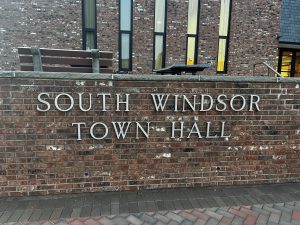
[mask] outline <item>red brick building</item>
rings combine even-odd
[[[85,2],[73,0],[54,0],[50,2],[45,0],[25,1],[12,0],[3,2],[0,7],[0,62],[0,70],[19,70],[17,47],[26,46],[36,46],[47,48],[79,49],[97,47],[102,50],[111,50],[114,54],[114,72],[126,72],[138,74],[152,73],[153,69],[170,65],[176,63],[207,63],[212,66],[204,74],[214,74],[218,71],[232,75],[247,75],[252,74],[253,64],[259,62],[266,62],[275,68],[277,54],[279,42],[281,1],[277,0],[267,1],[228,0],[214,1],[209,0],[193,1],[172,0],[164,1],[146,1],[138,0],[110,1],[90,0]],[[266,72],[258,70],[257,75]]]
[[[266,62],[285,76],[297,77],[299,73],[299,38],[300,28],[297,24],[299,0],[248,1],[244,0],[165,0],[148,1],[136,0],[107,1],[93,0],[60,0],[46,1],[4,0],[0,6],[0,69],[10,72],[0,71],[0,196],[44,195],[53,194],[205,186],[237,185],[271,183],[299,182],[300,172],[300,80],[292,78],[285,79],[261,76],[249,76],[266,74],[266,68],[258,67],[253,71],[254,64]],[[14,72],[19,69],[17,46],[37,46],[45,48],[82,49],[98,48],[114,52],[114,72],[123,74],[101,74],[26,72]],[[175,63],[209,63],[211,67],[198,76],[152,76],[152,71]],[[212,76],[219,72],[233,76]]]

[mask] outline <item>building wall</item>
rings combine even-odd
[[[82,80],[80,74],[39,73],[1,72],[0,80],[0,196],[41,195],[65,193],[150,189],[184,187],[234,185],[292,182],[300,181],[300,142],[299,135],[300,95],[299,80],[293,79],[278,81],[274,78],[255,78],[208,76],[190,76],[174,77],[142,75],[92,75]],[[201,112],[199,102],[201,95],[210,95],[213,99],[222,94],[226,95],[226,110],[216,111],[216,102],[211,110]],[[66,93],[74,97],[74,106],[68,113],[56,109],[54,99],[61,93]],[[108,135],[100,140],[93,139],[90,133],[91,126],[98,121],[108,126]],[[151,94],[170,94],[170,100],[163,111],[157,111]],[[114,131],[113,122],[133,122],[125,138],[118,138]],[[243,110],[237,111],[230,108],[230,98],[238,94],[245,98],[246,104]],[[183,94],[192,102],[193,95],[197,95],[197,106],[194,112],[186,103],[186,109],[182,110]],[[89,106],[89,92],[92,96],[92,109],[84,113],[79,108],[78,93],[84,93],[83,106],[86,110]],[[149,121],[149,138],[142,134],[136,135],[135,122],[139,122],[146,130]],[[63,109],[67,109],[71,103],[67,96],[58,98],[57,105]],[[181,122],[184,122],[183,138],[179,138],[181,133],[177,131],[172,139],[172,121],[179,128]],[[128,112],[124,104],[120,104],[120,111],[117,110],[117,94],[121,95],[121,101],[125,101],[125,95],[129,93]],[[98,139],[106,132],[102,125],[98,125],[92,132]],[[40,93],[49,93],[49,98],[44,95],[40,98],[49,102],[51,108],[47,111],[44,103],[37,99]],[[105,112],[101,98],[96,95],[100,93],[112,94],[106,101]],[[238,97],[231,105],[236,109],[242,108],[242,98]],[[71,123],[85,123],[81,129],[81,141],[78,135],[78,128]],[[179,95],[178,112],[174,110],[174,95]],[[192,128],[194,123],[198,124],[201,137],[196,133],[196,129]],[[260,96],[252,98],[257,104],[250,108],[251,95]],[[210,100],[206,98],[203,109],[207,109]],[[225,123],[223,136],[221,122]],[[209,132],[206,125],[211,122]],[[218,104],[219,109],[223,108],[223,104]],[[187,138],[192,130],[191,138]]]
[[[16,48],[20,46],[28,46],[37,45],[41,47],[75,49],[81,49],[81,0],[54,0],[50,2],[45,0],[18,1],[14,0],[5,0],[0,7],[0,37],[1,41],[0,46],[0,70],[18,70],[19,66]],[[265,61],[275,66],[277,43],[276,37],[279,32],[279,20],[280,0],[262,1],[258,0],[252,1],[243,0],[239,1],[233,0],[231,23],[228,73],[232,75],[249,75],[252,71],[252,64],[256,61],[260,62]],[[133,73],[152,73],[152,68],[154,1],[134,0],[133,21]],[[211,63],[211,69],[203,73],[207,74],[215,74],[218,44],[218,32],[220,1],[201,0],[199,44],[199,63]],[[187,28],[187,17],[188,1],[168,0],[167,54],[166,64],[185,63],[185,36]],[[115,56],[115,68],[117,72],[118,54],[118,1],[103,1],[97,0],[98,10],[98,41],[100,49],[113,51]],[[261,73],[266,71],[258,71]]]

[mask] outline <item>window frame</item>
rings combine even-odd
[[[201,0],[198,0],[197,18],[196,33],[197,34],[189,34],[187,29],[186,38],[186,50],[185,59],[185,63],[187,66],[188,54],[188,39],[191,38],[195,38],[195,44],[194,49],[195,47],[194,56],[194,65],[198,63],[199,43],[199,38],[200,24],[200,20]],[[189,21],[187,21],[187,27],[188,29],[188,25]],[[189,5],[188,6],[189,8]]]
[[[94,40],[94,49],[97,49],[97,0],[95,0],[94,15],[95,15],[94,17],[95,27],[93,28],[87,28],[85,22],[86,22],[85,13],[85,5],[84,1],[87,1],[85,0],[81,0],[82,5],[81,9],[82,7],[82,49],[85,50],[87,49],[86,43],[87,39],[87,33],[91,32],[92,34],[93,32]]]
[[[132,53],[133,31],[133,0],[130,0],[131,4],[130,11],[130,30],[122,30],[121,27],[121,1],[123,0],[119,0],[119,19],[118,17],[119,23],[119,44],[118,42],[119,48],[119,72],[128,72],[132,71]],[[129,67],[127,68],[123,68],[122,65],[122,35],[125,34],[129,34]]]
[[[227,34],[226,36],[222,35],[219,33],[218,40],[218,48],[216,66],[216,70],[217,74],[227,74],[228,70],[228,63],[229,53],[230,35],[231,26],[232,8],[232,0],[230,0],[229,9],[229,13],[227,25],[228,25]],[[219,50],[220,46],[219,47],[220,40],[225,40],[225,51],[224,66],[224,70],[222,71],[218,71],[219,54]],[[220,27],[221,21],[220,19],[219,21],[219,31],[220,33]],[[221,6],[220,8],[220,18],[221,20]]]
[[[154,27],[153,38],[153,48],[152,53],[153,51],[152,64],[152,70],[156,70],[155,67],[155,56],[156,40],[156,36],[162,36],[163,38],[163,45],[162,64],[161,68],[164,68],[166,64],[166,45],[167,27],[167,14],[168,2],[167,0],[163,0],[165,1],[165,6],[164,23],[164,32],[157,32],[155,31],[156,23],[155,19],[156,13],[155,8],[156,10],[156,2],[162,0],[155,0],[154,3],[154,24],[153,29]]]
[[[300,49],[284,48],[279,48],[278,51],[278,59],[277,72],[282,73],[282,64],[283,52],[291,52],[292,54],[292,56],[290,76],[287,77],[295,77],[296,69],[296,63],[297,53],[300,52]]]

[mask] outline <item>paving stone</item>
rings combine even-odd
[[[179,223],[181,223],[184,219],[178,215],[172,212],[168,212],[170,213],[166,214],[166,217],[170,218],[170,219],[175,221]]]
[[[126,218],[131,224],[136,225],[142,225],[143,223],[144,222],[140,220],[140,219],[133,215],[130,215]]]
[[[167,224],[169,225],[179,225],[179,223],[175,221],[172,221]]]
[[[101,224],[106,225],[114,225],[114,223],[110,220],[105,217],[100,217],[102,218],[98,220]]]
[[[112,220],[113,223],[119,225],[129,225],[130,223],[130,222],[123,218],[119,216],[117,217],[116,217],[113,219]]]
[[[244,225],[254,225],[256,222],[258,217],[257,216],[249,215],[248,215],[244,222]]]
[[[189,201],[191,204],[193,208],[201,208],[201,207],[197,200],[195,199],[189,199]]]
[[[231,224],[234,225],[242,225],[243,223],[243,219],[239,217],[235,216],[237,217],[234,217]]]
[[[111,204],[111,214],[112,214],[116,215],[120,213],[119,208],[119,204]]]
[[[300,221],[300,211],[293,211],[292,215],[292,219],[298,221]]]
[[[32,214],[29,219],[30,222],[37,221],[38,221],[42,213],[42,212],[39,208],[38,210],[34,210]]]
[[[262,208],[270,212],[277,214],[281,214],[281,211],[277,209],[273,208],[273,204],[272,207],[270,207],[267,205],[266,205]]]
[[[188,220],[184,220],[180,225],[193,225],[194,223]]]
[[[188,199],[184,199],[180,200],[181,202],[181,204],[183,208],[181,209],[191,209],[192,208],[192,204],[190,203]]]
[[[280,214],[275,213],[271,213],[269,218],[269,222],[274,223],[279,223],[280,218]]]
[[[218,225],[219,222],[220,221],[214,218],[211,218],[207,221],[206,225]]]
[[[92,218],[91,218],[87,220],[86,219],[85,224],[88,225],[102,225],[100,223]]]
[[[292,224],[295,225],[300,225],[300,221],[298,221],[292,220]]]
[[[6,223],[11,216],[13,212],[11,211],[6,211],[1,215],[0,219],[0,223]]]
[[[63,221],[61,221],[57,223],[54,224],[57,225],[67,225],[69,224]]]
[[[157,221],[157,219],[153,217],[146,214],[142,214],[140,218],[142,220],[151,224],[155,224]]]
[[[110,204],[106,204],[104,203],[100,205],[101,215],[110,215],[111,213],[111,205]],[[128,208],[127,209],[126,213],[127,211],[128,213]],[[127,205],[125,206],[129,207]],[[120,212],[121,214],[121,211]]]
[[[266,225],[268,223],[269,219],[269,214],[266,214],[263,213],[259,214],[259,215],[257,219],[257,224],[262,225]]]
[[[25,210],[15,210],[8,220],[7,222],[9,223],[10,222],[17,222],[22,215],[23,215],[24,211]]]
[[[129,202],[128,205],[129,213],[135,213],[139,212],[138,206],[138,202]]]
[[[71,214],[71,217],[79,217],[81,212],[81,208],[73,208],[73,210]]]
[[[174,200],[173,203],[176,210],[183,209],[183,208],[182,204],[180,200]]]
[[[199,219],[195,222],[195,225],[205,225],[206,223],[206,221]]]
[[[240,211],[233,208],[231,208],[230,207],[229,212],[237,216],[238,217],[243,218],[241,219],[245,219],[247,217],[247,213],[243,212]]]
[[[224,216],[228,218],[233,218],[234,216],[234,215],[225,210],[224,210],[221,208],[219,208],[216,212],[216,213]]]
[[[53,209],[44,209],[44,211],[43,209],[40,217],[40,220],[49,220],[51,215],[52,215],[53,211]]]
[[[92,217],[96,216],[100,216],[101,214],[100,206],[98,205],[93,205],[91,213],[91,216],[94,216]]]
[[[165,224],[169,223],[170,222],[170,218],[167,217],[159,214],[160,213],[158,213],[154,215],[154,219],[155,218],[161,222]]]
[[[290,212],[282,211],[280,219],[280,223],[285,222],[286,222],[290,223],[292,218],[292,213]]]
[[[209,215],[205,214],[205,213],[198,210],[199,209],[194,209],[192,212],[193,215],[199,219],[203,220],[199,222],[205,221],[206,222],[210,217]]]
[[[221,220],[223,216],[223,215],[218,214],[212,211],[207,210],[205,213],[206,214],[213,218],[215,218],[217,220]]]
[[[218,207],[228,206],[227,205],[223,200],[222,197],[213,197],[215,201],[216,202]]]
[[[155,225],[164,225],[166,224],[160,221],[159,220],[156,224],[155,222]],[[151,224],[143,223],[143,225],[149,225]]]
[[[197,220],[197,217],[190,213],[186,211],[183,211],[179,213],[179,215],[188,220],[194,222]]]
[[[19,219],[20,222],[24,222],[28,221],[30,217],[34,210],[30,209],[26,209],[28,210],[25,210],[23,214]]]
[[[234,218],[229,218],[224,216],[220,221],[218,224],[219,225],[230,225],[233,219]]]

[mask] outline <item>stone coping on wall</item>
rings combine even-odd
[[[81,73],[49,72],[34,72],[12,71],[0,71],[0,78],[32,78],[45,79],[84,80],[113,80],[136,81],[176,81],[193,82],[197,81],[214,82],[236,82],[267,83],[300,83],[300,78],[280,78],[264,76],[238,76],[216,75],[168,75],[146,74],[103,74]]]

